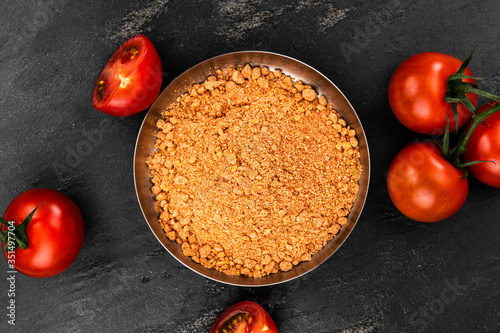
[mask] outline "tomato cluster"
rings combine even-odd
[[[468,67],[472,54],[464,63],[452,56],[435,52],[426,52],[414,55],[403,62],[394,72],[389,85],[388,95],[391,108],[398,120],[409,129],[424,134],[444,134],[442,145],[430,140],[411,143],[398,153],[390,165],[387,178],[388,194],[398,210],[411,219],[422,222],[435,222],[443,220],[453,215],[464,205],[468,192],[468,170],[483,183],[500,188],[500,113],[496,113],[500,108],[497,102],[485,104],[476,111],[478,95],[500,101],[498,96],[480,90],[471,71]],[[456,132],[466,124],[455,148],[449,148],[449,132]]]

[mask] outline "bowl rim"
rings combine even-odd
[[[265,51],[248,50],[225,53],[209,58],[198,63],[184,71],[175,78],[162,90],[153,104],[148,109],[139,129],[134,150],[133,167],[134,186],[137,200],[139,204],[142,214],[151,231],[160,244],[179,262],[192,271],[210,280],[234,286],[247,287],[259,287],[275,285],[291,281],[297,278],[301,277],[314,270],[330,258],[345,242],[361,217],[369,191],[371,175],[371,163],[369,146],[365,131],[357,113],[351,103],[340,89],[326,76],[311,66],[301,61],[289,56],[273,52]],[[137,159],[140,138],[148,118],[160,102],[160,97],[168,92],[169,88],[173,86],[190,72],[205,65],[229,57],[246,55],[266,55],[281,58],[287,61],[294,62],[313,72],[324,80],[326,85],[331,85],[345,101],[355,117],[364,140],[364,148],[366,151],[366,162],[363,166],[362,176],[366,181],[366,188],[364,191],[362,201],[359,206],[359,212],[356,218],[352,221],[347,222],[351,225],[342,241],[325,257],[314,266],[302,272],[288,278],[282,279],[278,281],[264,282],[267,277],[282,273],[288,273],[291,271],[274,273],[260,278],[246,277],[251,283],[242,283],[225,281],[223,277],[234,277],[220,272],[221,278],[208,275],[203,272],[205,270],[214,271],[194,262],[188,257],[183,258],[191,262],[190,266],[171,251],[153,228],[152,223],[157,223],[159,226],[158,220],[152,222],[148,219],[141,201],[141,196],[138,188]],[[340,231],[320,250],[313,255],[313,257],[322,251],[340,235]],[[176,246],[180,247],[180,245],[168,239],[166,240]],[[225,69],[222,62],[220,67],[213,67],[214,71],[218,68]],[[182,95],[185,91],[177,91],[176,96]],[[149,174],[147,181],[151,182],[151,175]],[[195,84],[200,82],[190,82],[189,86]],[[361,193],[359,191],[356,201],[358,201]],[[286,74],[292,76],[294,74],[283,71]],[[294,269],[299,266],[305,262],[300,262]],[[318,92],[318,87],[312,87]],[[345,224],[340,230],[342,231],[346,226]],[[355,135],[359,138],[360,132]],[[266,66],[263,62],[260,66]],[[200,266],[198,270],[194,268]],[[165,109],[165,105],[161,108]],[[257,283],[261,281],[265,283]]]

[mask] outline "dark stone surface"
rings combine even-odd
[[[225,308],[243,299],[259,302],[272,316],[281,332],[500,332],[500,244],[500,190],[485,186],[471,177],[469,197],[463,208],[449,220],[434,224],[415,223],[400,215],[389,200],[384,177],[395,154],[411,140],[425,136],[408,131],[394,118],[387,101],[387,85],[393,71],[405,58],[422,51],[440,51],[464,59],[477,44],[477,51],[471,67],[476,75],[490,77],[480,84],[485,90],[500,93],[499,7],[497,0],[421,1],[404,0],[376,1],[234,1],[184,1],[180,0],[130,1],[9,0],[2,2],[0,14],[0,212],[19,193],[32,188],[47,187],[59,190],[75,201],[84,215],[86,232],[84,247],[74,264],[64,274],[43,280],[16,275],[16,327],[7,324],[7,264],[0,271],[0,329],[28,332],[207,332]],[[336,83],[352,103],[364,125],[371,149],[372,175],[370,191],[363,214],[349,239],[328,261],[308,275],[285,284],[262,288],[240,288],[209,281],[186,269],[163,249],[150,231],[137,204],[132,177],[134,142],[145,113],[126,119],[112,118],[93,109],[90,96],[98,72],[120,43],[138,33],[145,33],[157,47],[166,72],[165,85],[186,69],[209,57],[237,50],[264,50],[285,54],[313,66]],[[69,155],[87,142],[89,133],[98,128],[103,119],[109,119],[112,128],[97,138],[88,154],[72,160]],[[344,54],[339,45],[351,45],[356,52]],[[54,162],[67,166],[70,170],[54,171]]]

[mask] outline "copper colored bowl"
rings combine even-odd
[[[148,224],[157,239],[173,256],[187,267],[207,278],[227,284],[241,286],[263,286],[281,283],[301,276],[317,267],[334,253],[341,246],[353,229],[362,211],[368,191],[370,172],[370,162],[368,146],[363,128],[359,119],[351,104],[337,87],[327,78],[313,68],[295,59],[278,54],[258,51],[245,51],[221,55],[202,62],[186,71],[170,83],[159,96],[146,115],[138,135],[135,151],[134,162],[134,176],[136,192],[141,209]],[[324,95],[337,111],[356,132],[359,143],[360,158],[363,168],[358,196],[348,217],[348,221],[323,249],[316,253],[310,261],[300,263],[291,270],[286,272],[280,272],[260,278],[255,278],[244,276],[230,276],[212,269],[208,269],[194,262],[189,258],[183,255],[180,245],[169,240],[158,222],[158,214],[155,210],[154,197],[151,191],[151,176],[146,161],[153,151],[157,133],[156,122],[161,117],[161,112],[176,102],[177,97],[186,92],[194,83],[202,83],[208,75],[214,74],[217,69],[242,66],[248,63],[252,66],[266,66],[271,70],[277,68],[296,79],[312,86],[319,95]]]

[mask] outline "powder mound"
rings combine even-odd
[[[219,70],[200,84],[195,84],[168,109],[157,123],[158,133],[154,151],[147,161],[152,177],[152,188],[161,225],[169,239],[181,245],[184,254],[207,268],[213,268],[230,275],[245,275],[257,278],[280,271],[288,271],[323,248],[347,221],[348,214],[357,196],[362,169],[355,131],[349,127],[323,95],[319,96],[311,86],[295,80],[278,70],[246,65],[242,68]]]

